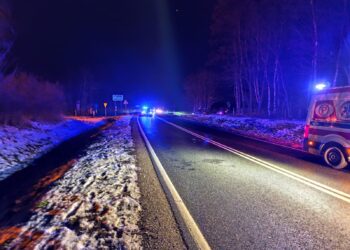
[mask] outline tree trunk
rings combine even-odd
[[[276,56],[275,61],[274,73],[273,78],[273,109],[272,113],[275,115],[277,112],[277,83],[278,71],[278,67],[279,61],[278,56]]]
[[[316,16],[315,9],[314,0],[310,0],[311,13],[312,21],[313,39],[313,47],[312,66],[312,72],[313,82],[314,84],[317,79],[317,75],[318,57],[318,44],[319,46],[318,39],[318,33]]]
[[[347,10],[347,1],[349,0],[343,0],[343,21],[341,33],[339,36],[339,41],[338,39],[337,43],[336,54],[337,52],[336,58],[336,62],[334,75],[332,83],[332,87],[337,86],[337,82],[339,73],[340,63],[340,57],[342,45],[344,42],[347,36],[348,31],[347,30],[348,17]]]

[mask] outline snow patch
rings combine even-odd
[[[0,126],[0,181],[6,178],[13,173],[26,167],[31,162],[62,142],[90,129],[103,124],[104,122],[101,117],[100,119],[88,120],[66,119],[62,122],[55,124],[35,122],[31,122],[29,127],[20,128],[12,126]]]
[[[299,149],[302,149],[303,136],[305,121],[291,120],[282,120],[266,119],[250,117],[239,117],[224,115],[199,115],[183,115],[181,118],[192,121],[204,123],[208,125],[220,127],[220,128],[247,136],[260,139],[279,144]]]
[[[24,239],[26,235],[32,235],[39,232],[41,236],[34,243],[36,249],[49,249],[53,248],[66,249],[141,249],[141,236],[137,225],[141,208],[139,201],[140,195],[137,179],[137,171],[134,144],[131,136],[130,117],[123,117],[110,128],[104,131],[94,144],[89,146],[86,152],[64,176],[58,181],[53,186],[43,197],[34,210],[34,214],[26,224],[22,226],[23,232],[11,243],[10,248],[20,244]]]

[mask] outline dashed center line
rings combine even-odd
[[[350,204],[350,194],[341,191],[316,181],[290,171],[276,165],[263,160],[243,152],[228,146],[199,134],[180,126],[166,120],[158,117],[158,119],[174,127],[195,137],[205,141],[209,143],[227,151],[257,164],[272,171],[276,172],[306,185],[319,191],[341,200]]]

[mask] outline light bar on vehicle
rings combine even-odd
[[[304,138],[308,138],[309,137],[309,133],[310,125],[306,125],[304,129]]]
[[[323,90],[329,86],[330,85],[326,82],[319,82],[321,83],[317,83],[315,86],[316,90],[320,90],[319,91]]]

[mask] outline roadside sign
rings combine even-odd
[[[122,95],[112,95],[112,98],[114,102],[121,101],[125,100],[124,99],[124,96]]]
[[[123,105],[124,103],[125,109],[126,111],[127,109],[127,105],[129,104],[127,100],[124,100]]]
[[[106,102],[102,103],[104,104],[105,112],[105,116],[107,116],[107,108],[106,110],[108,103]]]

